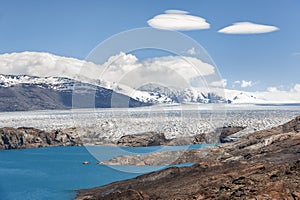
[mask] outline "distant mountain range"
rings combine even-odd
[[[253,102],[256,100],[254,96],[249,96],[243,93],[239,93],[231,99],[227,99],[214,93],[210,93],[200,92],[192,88],[181,90],[172,89],[165,87],[160,87],[153,84],[145,85],[137,90],[131,90],[135,92],[128,92],[128,88],[119,86],[114,89],[104,87],[99,85],[81,82],[73,79],[61,77],[42,77],[23,75],[0,75],[0,111],[15,111],[32,110],[55,109],[68,109],[73,107],[81,108],[93,105],[97,108],[124,107],[130,107],[147,106],[155,104],[189,103],[234,103]],[[95,99],[93,103],[89,103],[85,104],[84,100],[87,95],[94,95]],[[76,105],[72,104],[74,101],[74,96],[76,99]],[[127,96],[126,93],[132,94]]]
[[[150,93],[155,96],[165,97],[169,101],[166,103],[226,103],[230,102],[220,95],[215,94],[217,93],[201,91],[199,89],[195,88],[190,88],[182,89],[166,87],[153,84],[147,84],[137,89]]]
[[[0,57],[1,68],[0,75],[0,111],[17,111],[32,110],[55,109],[83,108],[88,107],[104,108],[117,107],[130,107],[147,106],[156,104],[201,103],[205,104],[210,103],[257,104],[264,104],[276,102],[276,98],[268,97],[271,93],[255,92],[247,92],[236,90],[210,88],[205,90],[193,87],[187,88],[180,88],[167,87],[151,83],[142,86],[138,88],[132,88],[128,86],[109,82],[106,80],[99,80],[96,78],[86,78],[93,76],[93,70],[88,69],[97,69],[97,65],[93,63],[77,59],[58,56],[49,53],[33,52],[21,52],[23,53],[2,54]],[[90,74],[83,78],[78,75],[82,69],[86,69]],[[285,93],[278,93],[284,99],[290,98],[288,93],[284,96]],[[10,72],[16,74],[33,74],[37,76],[21,75],[10,75]],[[298,100],[298,96],[294,96],[294,99]],[[127,57],[124,53],[120,55]]]
[[[126,106],[130,107],[147,106],[152,103],[142,102],[134,99],[122,94],[114,92],[115,91],[103,87],[82,82],[67,78],[55,77],[41,77],[22,75],[0,75],[0,111],[22,111],[33,110],[56,109],[83,108],[93,105],[97,108],[124,107],[124,102],[127,102]],[[90,103],[85,101],[87,95],[94,95],[94,102]],[[77,100],[76,105],[72,104],[75,97]],[[118,100],[112,103],[111,98]]]

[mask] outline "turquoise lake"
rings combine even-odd
[[[102,159],[108,159],[119,155],[140,154],[149,153],[157,151],[169,151],[183,149],[191,149],[205,147],[202,145],[192,145],[190,146],[156,147],[140,147],[136,148],[128,147],[123,148],[107,146],[83,147],[52,147],[33,149],[12,150],[0,151],[0,200],[33,200],[37,199],[62,200],[74,199],[75,195],[74,190],[99,186],[111,183],[117,181],[132,178],[147,172],[158,170],[169,166],[160,167],[150,166],[143,167],[129,166],[123,166],[118,169],[103,165],[97,165],[98,160],[88,151],[100,152]],[[86,165],[81,164],[84,160],[91,163]],[[190,162],[181,166],[191,165]],[[130,173],[137,170],[140,173]]]

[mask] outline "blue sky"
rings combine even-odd
[[[101,1],[83,0],[54,0],[50,1],[42,0],[29,0],[25,1],[19,0],[0,0],[0,53],[28,51],[42,51],[60,55],[84,59],[95,46],[112,35],[133,28],[148,27],[147,21],[157,15],[162,14],[165,10],[174,9],[187,11],[192,15],[203,17],[210,25],[210,29],[186,31],[181,32],[194,39],[206,49],[216,63],[223,78],[227,79],[229,89],[235,81],[252,81],[253,86],[243,89],[250,90],[264,90],[269,87],[274,86],[284,89],[288,89],[299,82],[300,66],[300,26],[299,22],[300,16],[300,0],[294,0],[197,0],[193,1],[159,0],[148,1],[144,0],[105,0]],[[219,30],[236,22],[247,21],[262,24],[274,25],[281,30],[262,34],[240,35],[218,33]]]

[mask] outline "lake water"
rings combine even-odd
[[[148,166],[144,167],[124,166],[119,171],[111,167],[102,165],[97,165],[98,160],[93,157],[85,147],[47,147],[49,148],[28,149],[16,150],[0,151],[0,200],[33,200],[37,199],[60,200],[73,199],[76,195],[72,190],[94,187],[125,179],[133,178],[145,172],[154,171],[163,167]],[[123,154],[141,154],[159,151],[168,151],[191,148],[191,149],[204,147],[200,145],[191,145],[193,146],[167,147],[142,147],[136,148],[126,147],[121,149],[117,147],[106,146],[88,147],[102,153],[102,159],[108,159]],[[81,164],[84,161],[88,161],[91,163],[87,165]],[[134,171],[136,170],[142,173],[129,173],[129,171]],[[190,162],[185,165],[191,165]]]

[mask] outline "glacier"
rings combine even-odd
[[[214,107],[210,104],[206,104],[198,108],[192,105],[164,106],[155,106],[144,108],[120,108],[63,110],[15,112],[0,112],[0,127],[33,127],[45,130],[58,129],[63,129],[73,127],[77,127],[83,139],[87,136],[86,141],[89,141],[91,135],[103,141],[109,141],[117,139],[124,135],[153,131],[165,133],[167,138],[182,137],[189,136],[201,133],[209,133],[222,126],[241,126],[248,127],[238,134],[245,134],[279,125],[284,123],[299,115],[300,115],[300,106],[265,106],[243,105],[227,105],[227,107]]]

